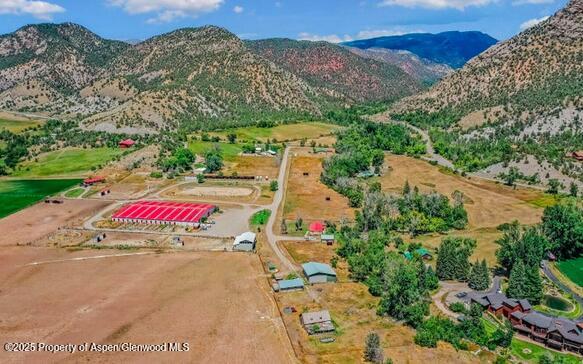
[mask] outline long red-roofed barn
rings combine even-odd
[[[112,220],[117,222],[128,223],[159,224],[190,226],[197,227],[203,218],[209,217],[217,208],[215,205],[208,204],[188,203],[165,201],[140,201],[123,206],[112,216]]]

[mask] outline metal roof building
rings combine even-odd
[[[309,262],[302,265],[303,271],[310,284],[318,283],[335,282],[337,281],[337,276],[335,271],[327,264],[320,263],[316,262]]]
[[[246,232],[236,237],[234,242],[233,245],[233,250],[238,251],[252,251],[255,249],[256,243],[256,234],[251,232]]]
[[[284,291],[299,290],[304,289],[304,281],[300,278],[296,278],[294,279],[284,280],[278,281],[274,287],[276,291]]]

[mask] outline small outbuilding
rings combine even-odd
[[[337,281],[337,276],[335,271],[327,264],[315,262],[309,262],[302,265],[303,271],[310,284],[320,283],[335,282]]]
[[[307,312],[300,315],[300,319],[303,326],[306,330],[309,335],[331,332],[335,331],[335,330],[329,311],[325,310],[314,312]]]
[[[319,221],[314,221],[316,222],[312,222],[309,226],[309,232],[312,234],[321,234],[324,232],[325,228],[325,224]]]
[[[424,248],[419,248],[414,251],[414,254],[409,251],[407,251],[403,253],[406,259],[411,260],[415,254],[419,255],[423,260],[432,260],[433,258],[432,254],[426,249]]]
[[[89,178],[83,180],[82,185],[85,186],[91,186],[98,183],[104,183],[106,180],[106,178],[101,176],[97,176]]]
[[[321,242],[323,243],[327,243],[325,244],[330,245],[334,244],[335,240],[335,236],[332,234],[322,234],[321,237]]]
[[[281,280],[274,284],[273,286],[275,291],[279,291],[283,292],[288,291],[303,290],[304,288],[304,281],[300,278],[294,278],[296,279]]]
[[[246,232],[236,237],[233,246],[233,251],[254,251],[256,246],[256,234],[252,232]]]
[[[123,149],[127,148],[131,148],[135,143],[135,141],[131,139],[127,139],[119,142],[119,147]]]

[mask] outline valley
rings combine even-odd
[[[271,10],[245,3],[226,9],[222,0],[192,11],[193,1],[173,9],[171,2],[152,2],[136,11],[126,0],[107,4],[111,14],[140,17],[149,30],[133,29],[143,38],[132,42],[109,39],[98,32],[75,23],[38,23],[37,19],[72,19],[73,8],[54,8],[46,18],[0,7],[0,17],[31,17],[35,19],[0,36],[0,313],[0,363],[56,362],[369,363],[583,363],[583,103],[583,2],[566,0],[555,14],[519,24],[520,31],[497,39],[460,21],[499,7],[513,10],[506,21],[515,22],[521,10],[543,6],[537,3],[449,4],[396,11],[405,5],[390,1],[375,4],[374,13],[390,23],[393,16],[427,19],[426,30],[350,28],[371,5],[363,1],[346,22],[336,21],[346,4],[337,4],[339,14],[311,4],[321,24],[331,19],[347,33],[311,33],[307,25],[295,38],[284,32],[243,33],[232,19],[248,19],[272,29],[271,15],[287,27],[306,6],[277,2]],[[73,344],[74,351],[14,350],[10,343]],[[434,14],[455,15],[459,31],[447,28]],[[123,350],[121,344],[160,346],[163,350]],[[200,19],[213,19],[217,10],[222,26],[200,24]],[[107,350],[84,350],[84,342]],[[305,26],[314,14],[303,11]]]

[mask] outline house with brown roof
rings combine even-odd
[[[322,333],[331,332],[335,330],[334,326],[331,319],[329,311],[325,310],[320,311],[312,312],[306,312],[300,315],[300,319],[302,324],[308,333],[310,335]]]

